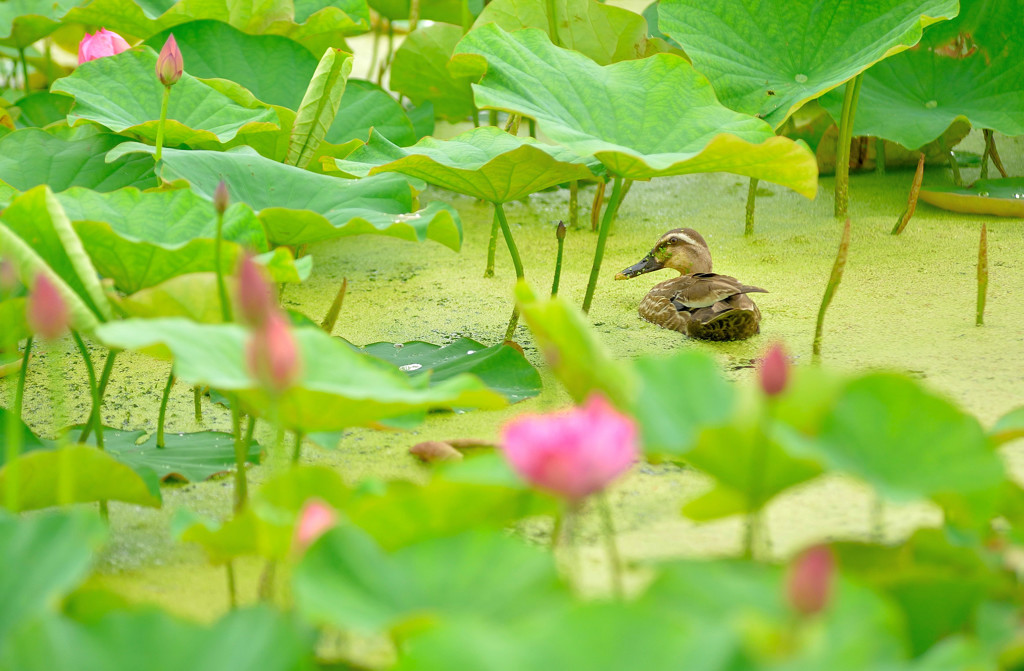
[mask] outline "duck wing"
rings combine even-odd
[[[759,292],[768,293],[764,288],[743,284],[734,277],[712,273],[698,273],[679,277],[674,284],[675,291],[671,299],[672,303],[680,310],[693,310],[708,307],[736,295]]]

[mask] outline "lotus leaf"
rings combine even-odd
[[[46,92],[36,92],[23,97],[13,104],[11,107],[20,111],[16,122],[18,127],[43,127],[50,124],[64,121],[74,102],[65,96],[50,93]]]
[[[476,531],[452,537],[432,539],[388,554],[363,532],[351,526],[332,529],[310,548],[294,572],[294,591],[299,610],[312,620],[359,631],[385,631],[415,619],[464,616],[476,619],[504,619],[558,602],[565,594],[558,588],[558,577],[552,557],[500,532]]]
[[[420,19],[461,25],[463,0],[432,0],[420,3]],[[391,21],[409,18],[410,0],[368,0],[368,5]],[[484,0],[467,0],[466,5],[472,17],[478,15],[484,6]]]
[[[340,113],[336,116],[326,135],[326,142],[341,144],[356,138],[364,142],[369,141],[371,130],[400,146],[406,146],[414,143],[418,136],[407,111],[382,88],[368,81],[349,79],[340,104]]]
[[[410,213],[414,200],[407,179],[397,175],[382,175],[356,181],[345,180],[313,173],[267,159],[244,147],[228,152],[165,149],[160,168],[161,176],[168,180],[184,179],[203,197],[211,199],[218,183],[223,179],[233,197],[255,209],[266,227],[270,241],[275,244],[297,245],[350,235],[371,233],[387,235],[413,241],[432,239],[454,250],[460,247],[462,238],[461,223],[454,209],[444,203],[432,202],[425,209]],[[152,146],[128,143],[107,156],[109,161],[130,152],[152,152]]]
[[[22,129],[0,138],[0,179],[21,192],[45,184],[58,193],[74,186],[84,187],[97,191],[105,192],[129,186],[148,188],[157,184],[152,161],[146,156],[126,156],[110,162],[104,162],[104,155],[127,138],[107,133],[87,134],[83,137],[66,139],[38,129]]]
[[[329,48],[323,55],[306,90],[299,107],[290,131],[288,151],[285,162],[304,169],[316,153],[328,130],[335,119],[353,62],[353,55]]]
[[[682,46],[698,71],[709,77],[721,102],[729,108],[760,116],[776,128],[805,103],[833,89],[887,57],[911,47],[921,39],[923,29],[934,22],[956,16],[959,8],[957,0],[824,0],[662,0],[659,10],[659,27]]]
[[[85,120],[96,122],[117,133],[126,132],[151,140],[156,138],[164,87],[154,75],[157,54],[149,47],[140,47],[112,56],[89,61],[80,66],[70,75],[55,82],[50,91],[66,94],[75,98],[75,104],[68,116],[69,124]],[[228,142],[243,130],[275,129],[276,114],[265,106],[245,107],[205,83],[186,73],[172,89],[165,129],[164,143],[168,146],[206,141]]]
[[[162,481],[174,480],[198,482],[235,469],[234,437],[230,433],[214,432],[181,433],[171,432],[166,433],[164,447],[157,447],[155,434],[150,434],[143,443],[138,441],[145,435],[145,431],[121,431],[111,428],[104,428],[104,451],[141,474],[151,471]],[[259,463],[261,448],[255,441],[248,447],[247,462],[255,464]]]
[[[968,187],[946,186],[930,186],[920,190],[920,199],[932,205],[956,212],[1024,218],[1024,179],[1020,178],[980,180]]]
[[[474,128],[444,142],[428,136],[405,150],[374,133],[368,143],[343,160],[325,159],[329,171],[332,163],[342,174],[359,177],[387,172],[400,172],[453,191],[495,203],[502,203],[523,198],[533,193],[561,183],[592,177],[594,168],[588,167],[587,162],[563,147],[542,144],[530,138],[520,138],[493,127]]]
[[[83,4],[84,0],[51,0],[42,4],[37,0],[6,0],[0,4],[0,44],[22,49],[27,47],[50,34],[60,26],[61,20],[67,12],[77,5]]]
[[[459,45],[457,52],[484,55],[489,69],[480,84],[473,87],[478,106],[513,111],[536,119],[546,134],[581,156],[595,156],[614,174],[631,180],[701,172],[727,171],[782,184],[812,199],[817,190],[817,168],[814,156],[805,146],[775,135],[770,126],[760,120],[720,106],[708,81],[683,59],[667,53],[601,67],[583,55],[555,47],[541,30],[528,29],[507,33],[491,23],[471,31]]]
[[[471,375],[459,375],[430,388],[414,385],[397,369],[376,359],[355,352],[350,347],[315,328],[300,328],[292,331],[297,341],[303,368],[299,380],[276,401],[281,420],[286,426],[305,431],[328,431],[357,426],[367,426],[384,419],[432,409],[461,408],[496,408],[505,405],[505,400]],[[188,384],[200,384],[223,390],[236,392],[245,404],[268,416],[274,402],[252,376],[244,359],[248,332],[237,325],[205,325],[178,318],[144,320],[136,319],[105,324],[96,333],[107,346],[122,349],[142,349],[164,344],[174,354],[174,374]]]
[[[1021,438],[1024,438],[1024,406],[1014,408],[1014,409],[1002,416],[991,429],[990,436],[997,444],[1000,444]]]
[[[459,121],[476,112],[471,84],[476,78],[473,73],[460,75],[449,72],[448,65],[455,48],[464,35],[460,26],[439,23],[420,27],[408,35],[396,52],[391,65],[389,84],[390,88],[408,98],[416,105],[432,102],[436,117],[454,122]]]

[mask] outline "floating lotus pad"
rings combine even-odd
[[[921,39],[923,28],[935,22],[957,16],[958,0],[720,0],[661,0],[659,11],[659,28],[679,43],[697,68],[711,80],[720,101],[729,108],[758,115],[777,128],[803,104],[842,84],[882,59],[913,46]]]
[[[356,150],[346,160],[324,159],[325,167],[350,176],[364,176],[393,171],[419,178],[434,185],[491,202],[505,203],[558,184],[591,177],[601,167],[593,159],[586,161],[564,147],[542,144],[531,138],[519,138],[494,127],[474,128],[446,141],[427,136],[411,147],[402,149],[377,134],[372,134],[368,144]]]
[[[68,122],[73,124],[82,120],[93,121],[117,133],[128,132],[154,141],[156,136],[164,88],[154,73],[157,60],[156,52],[147,47],[140,47],[112,56],[89,61],[76,68],[72,74],[55,82],[50,91],[74,96],[75,104],[68,116]],[[271,108],[262,105],[247,107],[185,72],[171,91],[164,140],[166,146],[206,141],[227,142],[243,131],[275,130],[277,117]]]
[[[163,179],[188,181],[196,193],[211,200],[219,181],[224,180],[232,197],[252,207],[266,227],[270,242],[281,245],[298,245],[345,236],[371,233],[386,235],[412,241],[434,240],[457,251],[462,241],[461,222],[455,209],[436,200],[423,209],[414,211],[414,196],[407,179],[397,174],[386,174],[359,180],[345,180],[296,168],[262,157],[250,148],[243,147],[228,152],[165,149],[159,169]],[[134,152],[152,153],[153,147],[137,143],[125,143],[107,155],[109,161]]]
[[[771,127],[759,119],[727,109],[718,103],[709,82],[681,57],[661,53],[645,59],[600,66],[581,54],[555,47],[541,30],[529,29],[508,33],[490,23],[470,32],[460,44],[456,52],[486,57],[488,72],[473,92],[479,106],[513,111],[536,119],[547,136],[582,156],[595,156],[613,173],[631,180],[694,173],[724,171],[772,181],[813,199],[817,189],[817,164],[808,147],[775,135]]]
[[[958,187],[954,186],[922,188],[919,194],[920,199],[932,205],[954,212],[1024,218],[1024,178],[1010,178],[1006,179],[979,180],[969,187]]]

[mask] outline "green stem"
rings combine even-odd
[[[559,287],[564,249],[564,237],[558,235],[557,240],[557,254],[551,293],[552,297],[557,296]]]
[[[962,180],[957,160],[953,151],[947,148],[945,140],[943,136],[939,136],[939,141],[940,147],[943,153],[945,153],[951,169],[953,176],[954,183],[959,187],[962,187]]]
[[[225,566],[226,572],[227,587],[229,600],[229,605],[231,610],[237,609],[238,604],[237,599],[236,576],[233,563],[232,561],[228,561]]]
[[[520,256],[501,203],[495,201],[494,205],[495,213],[507,245],[514,266],[517,279],[520,281],[524,279],[524,271]],[[505,340],[511,340],[517,326],[519,317],[518,308],[514,308],[505,335]]]
[[[417,29],[420,13],[420,0],[410,0],[408,26],[408,30],[410,33]]]
[[[560,511],[556,513],[554,517],[552,530],[550,540],[550,548],[554,554],[559,545],[563,530],[563,525],[565,517],[565,513]]]
[[[492,218],[492,223],[489,242],[488,244],[487,263],[484,275],[485,278],[494,276],[495,268],[495,259],[497,242],[497,238],[499,230],[499,223],[496,209]]]
[[[378,60],[378,54],[380,46],[381,36],[380,22],[378,20],[373,27],[373,36],[371,60],[366,75],[366,79],[372,81],[376,68]]]
[[[32,338],[28,337],[19,376],[16,383],[14,406],[12,415],[6,423],[6,436],[5,463],[7,467],[7,478],[5,488],[5,507],[12,512],[18,510],[20,499],[20,487],[18,473],[19,465],[15,463],[21,452],[22,433],[20,426],[21,408],[25,378],[27,374],[27,366],[32,344]]]
[[[612,512],[606,493],[600,492],[596,498],[602,519],[607,552],[609,560],[613,593],[616,599],[623,600],[625,593],[623,579],[623,573],[621,557],[617,545]]]
[[[215,245],[215,266],[219,299],[220,303],[222,321],[229,324],[232,320],[232,313],[228,297],[222,265],[223,220],[224,216],[223,212],[218,212],[217,219]]]
[[[90,415],[93,419],[93,424],[96,435],[97,448],[104,450],[104,444],[102,426],[101,399],[99,392],[99,388],[91,356],[83,340],[77,331],[72,330],[71,335],[82,357],[86,369],[88,382],[92,399],[92,409]]]
[[[986,302],[988,281],[989,279],[987,246],[987,225],[983,223],[981,228],[977,272],[976,326],[982,326],[984,323],[984,314]]]
[[[765,402],[764,409],[760,416],[756,440],[751,456],[747,495],[747,504],[748,510],[744,541],[744,557],[749,560],[753,559],[756,546],[761,537],[764,477],[768,448],[768,441],[767,432],[771,422],[772,412],[772,399],[768,398]]]
[[[463,34],[468,33],[471,28],[473,21],[473,17],[469,7],[469,0],[462,0],[461,5],[461,23]]]
[[[24,48],[20,48],[19,51],[19,57],[23,73],[23,91],[26,96],[30,94],[29,79],[27,61]]]
[[[826,287],[818,313],[814,338],[812,348],[812,360],[817,362],[820,357],[824,318],[828,308],[840,283],[846,264],[850,239],[850,219],[846,218],[839,248],[828,283]]]
[[[202,397],[202,389],[200,385],[194,385],[193,390],[194,414],[196,423],[201,423],[203,419],[202,405],[201,401]]]
[[[862,76],[858,75],[847,83],[844,98],[837,140],[834,213],[836,217],[845,217],[848,211],[849,191],[849,170],[850,148],[854,121]]]
[[[754,218],[757,188],[759,181],[757,178],[750,178],[748,189],[748,194],[746,206],[745,229],[744,233],[747,237],[754,235]]]
[[[293,432],[294,438],[294,443],[292,457],[292,465],[299,465],[301,458],[301,445],[305,435],[300,431]]]
[[[578,226],[579,218],[579,180],[573,180],[570,184],[569,207],[569,223],[570,227],[575,228]]]
[[[157,131],[155,142],[154,162],[158,162],[161,160],[165,125],[167,116],[171,86],[165,86],[162,99],[160,117],[158,122]]]
[[[497,110],[488,110],[488,124],[491,126],[498,126],[498,114]]]
[[[546,0],[546,8],[545,12],[547,18],[550,37],[551,42],[556,46],[560,46],[560,41],[558,37],[557,23],[556,6],[555,0]]]
[[[232,428],[234,439],[235,465],[235,490],[234,507],[236,514],[244,507],[247,501],[247,463],[248,451],[255,425],[255,417],[249,417],[246,433],[244,438],[241,431],[241,417],[237,399],[232,396],[228,398],[231,408]]]
[[[14,417],[18,420],[22,420],[22,413],[25,383],[26,384],[28,365],[33,346],[34,340],[32,336],[29,336],[26,341],[23,357],[16,388],[15,393],[13,409]]]
[[[108,350],[108,354],[99,381],[99,396],[101,404],[105,396],[105,392],[112,372],[113,364],[117,354],[117,350]],[[93,428],[95,420],[95,408],[90,415],[79,437],[78,442],[82,443],[87,440]]]
[[[622,196],[623,178],[615,175],[612,194],[601,221],[598,240],[591,271],[582,308],[584,312],[588,312],[592,302],[602,262],[608,235]]]
[[[886,157],[885,140],[880,137],[876,137],[875,141],[876,157],[876,173],[880,175],[885,175],[886,171]]]
[[[988,179],[988,166],[991,154],[992,138],[992,131],[989,129],[983,129],[983,133],[985,144],[981,162],[980,179]]]
[[[172,371],[168,376],[167,381],[164,388],[158,413],[158,422],[156,444],[158,448],[165,448],[165,438],[164,440],[165,431],[164,424],[165,426],[166,409],[168,404],[170,393],[175,381],[175,377]]]

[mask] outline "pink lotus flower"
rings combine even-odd
[[[115,55],[127,50],[131,47],[124,38],[114,32],[102,28],[93,35],[86,33],[79,45],[78,52],[78,65],[100,58]]]
[[[172,33],[168,37],[159,54],[156,66],[156,73],[163,85],[168,87],[174,85],[181,77],[183,73],[183,57],[174,37]]]
[[[322,535],[337,524],[338,516],[334,509],[318,499],[314,499],[307,502],[302,508],[296,528],[294,545],[300,552],[305,550]]]
[[[53,340],[59,337],[68,327],[70,320],[67,306],[53,282],[45,274],[39,274],[36,279],[34,287],[28,297],[26,309],[26,317],[28,324],[34,333],[48,340]]]
[[[284,315],[276,312],[270,314],[265,323],[256,329],[249,340],[247,348],[247,362],[251,373],[271,392],[280,393],[288,389],[301,373],[301,361],[297,344]]]
[[[835,569],[835,560],[832,552],[827,546],[815,546],[804,551],[795,559],[790,569],[787,584],[787,594],[788,600],[793,609],[802,615],[809,616],[820,612],[826,608],[830,600]]]
[[[787,385],[789,374],[789,366],[784,347],[779,343],[775,343],[767,350],[758,365],[758,374],[761,387],[766,395],[773,396],[780,394]]]
[[[594,395],[583,406],[547,415],[522,415],[507,423],[502,429],[502,443],[505,454],[513,468],[533,485],[560,495],[575,503],[602,489],[627,470],[639,456],[637,429],[632,419],[616,411],[603,397]]]
[[[277,311],[277,304],[271,284],[266,280],[263,273],[250,255],[245,254],[239,264],[238,277],[238,305],[241,321],[248,326],[259,327],[265,324],[271,314]]]

